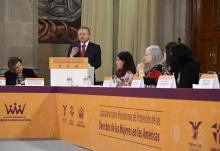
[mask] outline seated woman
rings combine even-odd
[[[5,73],[6,81],[6,85],[16,85],[16,81],[18,80],[18,78],[22,81],[19,81],[19,84],[24,84],[24,81],[23,80],[27,77],[36,77],[36,76],[32,69],[27,69],[22,67],[22,60],[17,57],[11,57],[8,61],[8,65],[9,71],[6,71]]]
[[[164,74],[170,75],[171,74],[170,61],[171,48],[177,45],[177,42],[170,42],[168,43],[167,43],[164,49],[164,61],[162,62],[164,62],[166,66],[166,70]]]
[[[175,46],[171,48],[170,64],[171,70],[175,77],[177,85],[177,87],[182,88],[192,88],[192,84],[198,84],[199,79],[200,67],[199,63],[193,58],[191,49],[187,46],[181,43],[180,43]]]
[[[117,87],[126,86],[130,86],[132,82],[133,77],[136,72],[136,68],[134,63],[132,55],[128,52],[126,51],[122,51],[124,52],[121,52],[117,54],[116,63],[117,68],[116,75],[116,85]]]
[[[144,63],[142,63],[138,64],[137,69],[137,74],[139,75],[143,75],[145,85],[156,85],[159,77],[163,72],[165,67],[163,63],[163,55],[162,51],[160,47],[156,45],[151,45],[153,46],[149,46],[146,50],[144,61]]]

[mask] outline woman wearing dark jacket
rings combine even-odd
[[[199,79],[200,67],[199,63],[194,59],[191,52],[192,52],[189,47],[181,43],[180,43],[175,46],[171,48],[170,61],[171,72],[174,73],[178,89],[179,88],[192,88],[192,84],[198,84]]]
[[[14,85],[19,84],[24,85],[24,79],[27,77],[33,78],[36,77],[36,76],[33,70],[31,69],[29,69],[23,68],[22,64],[22,60],[17,57],[11,57],[8,61],[8,65],[9,71],[6,71],[5,74],[6,81],[6,85]],[[19,79],[21,81],[18,81],[18,77]],[[16,83],[16,81],[18,82],[20,83]]]

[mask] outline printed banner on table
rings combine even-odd
[[[95,113],[95,102],[92,102],[93,99],[94,101],[96,96],[79,95],[73,94],[57,94],[57,107],[59,118],[59,122],[61,130],[60,129],[61,135],[61,139],[65,140],[72,143],[82,146],[86,148],[90,148],[90,150],[93,145],[94,141],[94,139],[96,139],[95,133],[95,129],[91,129],[94,127],[95,122],[93,110]]]
[[[58,105],[60,109],[59,120],[62,131],[61,139],[66,140],[74,144],[95,150],[152,150],[150,151],[163,150],[168,151],[178,149],[183,151],[204,150],[216,150],[220,149],[219,137],[220,111],[220,104],[216,102],[173,100],[160,99],[142,98],[116,97],[112,96],[98,96],[84,95],[62,94],[58,94]],[[78,127],[80,117],[79,116],[82,110],[81,107],[83,107],[84,118],[83,119],[84,127]],[[70,112],[72,107],[74,108],[74,123],[76,124],[71,125],[71,112],[66,118],[64,114]],[[68,107],[65,110],[64,107]]]
[[[1,93],[0,100],[0,138],[57,138],[89,149],[98,151],[107,150],[126,150],[130,151],[137,150],[143,150],[158,151],[156,150],[172,151],[177,149],[181,151],[216,151],[220,150],[220,102],[201,101],[166,99],[142,98],[129,97],[107,96],[85,95],[80,94],[32,93]]]
[[[57,121],[56,108],[55,94],[39,93],[1,93],[0,98],[0,139],[11,138],[51,138],[58,137],[58,130],[56,126]]]

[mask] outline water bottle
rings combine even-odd
[[[73,80],[72,82],[72,77],[68,76],[67,76],[66,80],[67,82],[67,86],[72,86]]]
[[[22,72],[21,74],[20,72],[17,76],[16,81],[16,85],[24,85],[24,80]]]
[[[116,75],[112,75],[112,83],[111,87],[117,87],[117,76]]]

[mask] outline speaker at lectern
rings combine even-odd
[[[94,67],[91,67],[88,62],[88,58],[82,57],[76,57],[72,58],[68,57],[51,57],[49,58],[50,76],[50,85],[53,86],[83,86],[83,79],[87,77],[88,78],[91,80],[91,84],[94,84]]]

